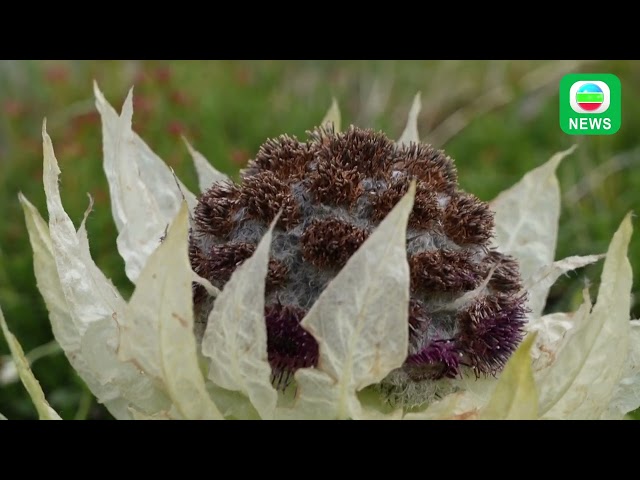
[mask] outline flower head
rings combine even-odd
[[[46,222],[24,196],[20,196],[33,249],[35,275],[49,312],[54,335],[75,370],[116,418],[160,419],[287,418],[620,418],[640,405],[640,321],[629,321],[631,270],[626,254],[632,230],[629,214],[614,235],[606,255],[600,290],[594,306],[586,290],[583,305],[575,312],[541,315],[549,288],[561,274],[602,259],[599,255],[554,260],[560,198],[555,169],[570,150],[556,155],[488,204],[458,189],[453,161],[417,139],[418,95],[413,103],[407,127],[396,143],[381,134],[352,127],[341,133],[337,105],[329,111],[333,129],[324,120],[305,143],[285,136],[266,142],[235,185],[187,143],[197,170],[202,194],[198,200],[130,127],[133,113],[131,92],[119,116],[95,86],[96,104],[102,120],[105,170],[110,187],[112,211],[118,232],[117,246],[135,290],[127,302],[91,259],[85,221],[76,229],[61,203],[58,165],[51,140],[43,125],[44,183],[49,218]],[[19,374],[43,418],[55,418],[15,338],[10,333],[0,316]]]
[[[478,374],[499,372],[524,335],[525,300],[516,260],[490,246],[495,219],[487,203],[459,189],[453,160],[432,146],[420,143],[396,144],[383,134],[351,126],[345,133],[324,127],[311,131],[307,143],[285,135],[266,142],[242,173],[240,184],[226,182],[214,184],[202,194],[194,211],[194,222],[190,239],[190,259],[194,271],[222,290],[236,268],[249,258],[278,213],[282,212],[274,228],[266,284],[265,313],[269,360],[278,386],[285,387],[297,369],[318,366],[318,343],[299,323],[335,276],[406,193],[412,181],[416,182],[414,203],[406,227],[406,248],[411,280],[411,297],[408,305],[409,327],[409,348],[406,362],[383,382],[389,394],[395,391],[399,400],[426,401],[420,398],[404,399],[401,394],[409,384],[456,377],[467,366]],[[206,324],[215,301],[201,284],[194,284],[194,305],[197,323]]]

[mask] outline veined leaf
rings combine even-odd
[[[177,412],[183,419],[222,419],[222,415],[207,393],[204,379],[199,367],[195,336],[193,332],[193,315],[191,291],[192,272],[188,257],[188,206],[183,202],[181,209],[169,228],[166,238],[151,256],[140,274],[136,288],[125,310],[125,317],[120,323],[120,343],[118,355],[121,360],[134,362],[141,370],[163,385]]]
[[[325,289],[301,323],[319,342],[319,363],[317,369],[299,369],[295,375],[299,394],[292,411],[282,413],[287,416],[317,418],[360,418],[362,411],[356,392],[371,384],[379,382],[392,370],[401,366],[407,356],[408,336],[409,269],[406,256],[406,228],[408,217],[412,209],[415,192],[415,181],[408,192],[352,256],[344,267]]]
[[[267,355],[267,335],[264,315],[265,281],[268,269],[269,257],[273,229],[279,217],[279,214],[259,243],[253,255],[236,269],[222,291],[217,297],[212,311],[209,316],[202,343],[202,354],[210,358],[208,378],[217,385],[228,390],[241,392],[248,397],[255,408],[263,419],[273,419],[278,394],[270,382],[271,370]]]
[[[111,366],[115,361],[117,342],[117,322],[124,314],[124,301],[112,284],[97,267],[91,258],[85,226],[87,212],[77,233],[61,202],[58,180],[60,172],[51,141],[43,124],[43,144],[44,156],[43,177],[49,215],[49,228],[32,204],[20,195],[30,240],[34,253],[34,271],[38,285],[47,306],[54,336],[64,351],[71,364],[100,402],[117,418],[131,418],[126,407],[130,401],[140,409],[147,411],[163,400],[163,395],[147,383],[133,364],[118,364],[116,371],[97,361],[92,357],[100,352],[110,357]],[[86,334],[99,328],[105,329],[105,335],[112,340],[97,348],[87,347]],[[142,397],[138,394],[137,386],[147,387]]]
[[[576,145],[567,150],[556,154],[543,165],[529,172],[516,184],[496,197],[490,204],[495,213],[495,241],[501,252],[514,256],[519,262],[522,278],[526,283],[541,268],[549,265],[554,261],[560,211],[560,188],[555,172],[562,159],[573,152]]]
[[[557,313],[544,316],[538,321],[532,321],[528,326],[528,331],[538,333],[536,344],[532,352],[534,377],[538,386],[540,411],[541,416],[566,390],[580,367],[579,360],[587,354],[576,350],[582,347],[573,344],[575,333],[584,328],[588,321],[592,306],[587,288],[583,292],[584,301],[577,311],[569,313]],[[557,367],[558,359],[567,352],[579,359],[574,361],[563,370]]]
[[[629,352],[628,357],[623,373],[622,378],[616,387],[612,398],[607,409],[603,414],[601,418],[606,419],[619,419],[628,413],[635,410],[640,407],[640,320],[631,320],[630,325]]]
[[[124,260],[126,273],[130,280],[135,283],[147,259],[158,245],[167,226],[176,215],[183,196],[192,208],[196,203],[195,196],[181,183],[177,184],[174,175],[167,166],[132,130],[132,90],[128,93],[120,117],[106,100],[95,83],[96,106],[101,116],[103,140],[104,168],[109,184],[113,217],[119,233],[117,240],[118,251]]]
[[[208,381],[206,385],[209,393],[215,402],[225,419],[242,420],[260,420],[261,417],[247,396],[237,391],[231,391],[220,387]]]
[[[530,310],[529,318],[539,318],[545,306],[548,293],[551,287],[560,276],[568,272],[596,262],[604,257],[604,255],[591,255],[587,256],[573,256],[554,262],[539,269],[526,283],[524,287],[528,294],[528,306]]]
[[[588,313],[590,308],[590,304],[586,311],[581,311],[569,313],[559,312],[545,315],[538,318],[532,317],[526,326],[527,330],[532,333],[536,333],[536,341],[531,353],[533,363],[532,367],[535,375],[540,371],[544,371],[555,361],[558,350],[564,346],[568,337],[567,332],[573,329],[576,323],[575,315],[583,319]]]
[[[605,411],[612,399],[616,388],[622,378],[629,349],[629,344],[631,324],[629,318],[631,296],[632,272],[627,255],[627,250],[632,232],[630,214],[628,214],[613,237],[606,256],[596,304],[583,322],[570,331],[572,335],[550,368],[549,375],[538,385],[541,391],[547,389],[548,378],[562,379],[563,388],[554,396],[541,403],[541,412],[544,418],[567,419],[590,419],[599,418]],[[556,385],[561,383],[556,380]]]

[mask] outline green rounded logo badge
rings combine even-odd
[[[621,127],[621,86],[619,78],[612,74],[581,74],[569,74],[563,77],[560,82],[559,97],[560,102],[559,117],[561,129],[569,135],[610,135],[616,133]]]

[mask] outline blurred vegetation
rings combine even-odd
[[[180,136],[184,135],[221,170],[234,175],[268,138],[285,132],[303,138],[307,129],[319,123],[334,96],[341,106],[343,123],[384,130],[392,139],[400,136],[415,92],[422,91],[423,108],[418,121],[422,139],[445,149],[456,160],[462,187],[487,201],[555,153],[577,143],[580,148],[560,165],[559,176],[564,196],[557,257],[604,252],[626,211],[639,209],[640,168],[640,61],[115,61],[0,61],[0,302],[10,326],[27,352],[52,340],[47,313],[35,283],[30,245],[17,195],[20,190],[46,215],[42,178],[41,123],[46,116],[62,172],[62,196],[65,207],[77,225],[88,204],[87,192],[95,198],[95,207],[87,224],[93,258],[126,296],[133,290],[115,246],[116,232],[110,212],[107,182],[103,173],[100,121],[93,102],[92,82],[95,78],[109,100],[118,110],[130,86],[134,86],[134,128],[194,191],[198,191],[195,173]],[[612,136],[567,136],[558,125],[558,82],[564,74],[574,72],[614,73],[622,80],[622,129]],[[94,401],[81,380],[71,370],[63,354],[56,353],[34,362],[33,369],[53,407],[65,418],[110,418],[108,413]],[[557,311],[578,307],[581,289],[588,283],[595,296],[602,263],[562,278],[552,289],[546,311]],[[9,418],[36,418],[34,409],[19,382],[0,387],[0,411]],[[639,318],[640,235],[637,230],[630,247],[630,258],[635,271],[633,317]],[[4,339],[0,341],[0,361],[8,351]]]

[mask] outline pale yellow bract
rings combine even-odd
[[[560,189],[555,172],[560,163],[574,148],[558,153],[490,203],[496,214],[496,247],[518,259],[529,298],[528,335],[498,377],[451,379],[453,394],[408,412],[385,405],[368,389],[402,364],[407,354],[409,275],[405,246],[407,220],[412,208],[415,187],[408,192],[327,287],[302,322],[321,346],[319,367],[295,372],[296,391],[279,392],[271,385],[263,315],[265,279],[273,224],[250,259],[238,268],[220,293],[209,287],[218,296],[200,346],[196,341],[191,293],[192,272],[187,255],[189,215],[197,199],[132,129],[132,91],[127,97],[119,116],[95,85],[96,105],[102,120],[104,167],[110,187],[112,213],[118,232],[117,247],[135,291],[127,303],[91,259],[84,218],[78,231],[65,211],[60,196],[59,169],[51,140],[43,124],[44,182],[49,222],[45,221],[31,203],[20,195],[33,252],[35,276],[48,310],[54,335],[72,366],[116,419],[278,419],[301,418],[336,419],[619,419],[640,406],[640,321],[629,319],[632,273],[626,253],[632,232],[631,215],[625,216],[604,257],[601,286],[594,306],[585,290],[583,305],[575,312],[541,315],[551,286],[561,274],[600,260],[603,254],[554,260],[560,210]],[[26,387],[42,419],[60,418],[48,404],[18,343],[9,330],[0,311],[0,323],[11,348],[15,370]],[[201,191],[226,178],[185,140],[196,167]],[[417,121],[421,106],[419,93],[415,98],[400,143],[419,142]],[[341,115],[335,100],[323,121],[340,130]]]

